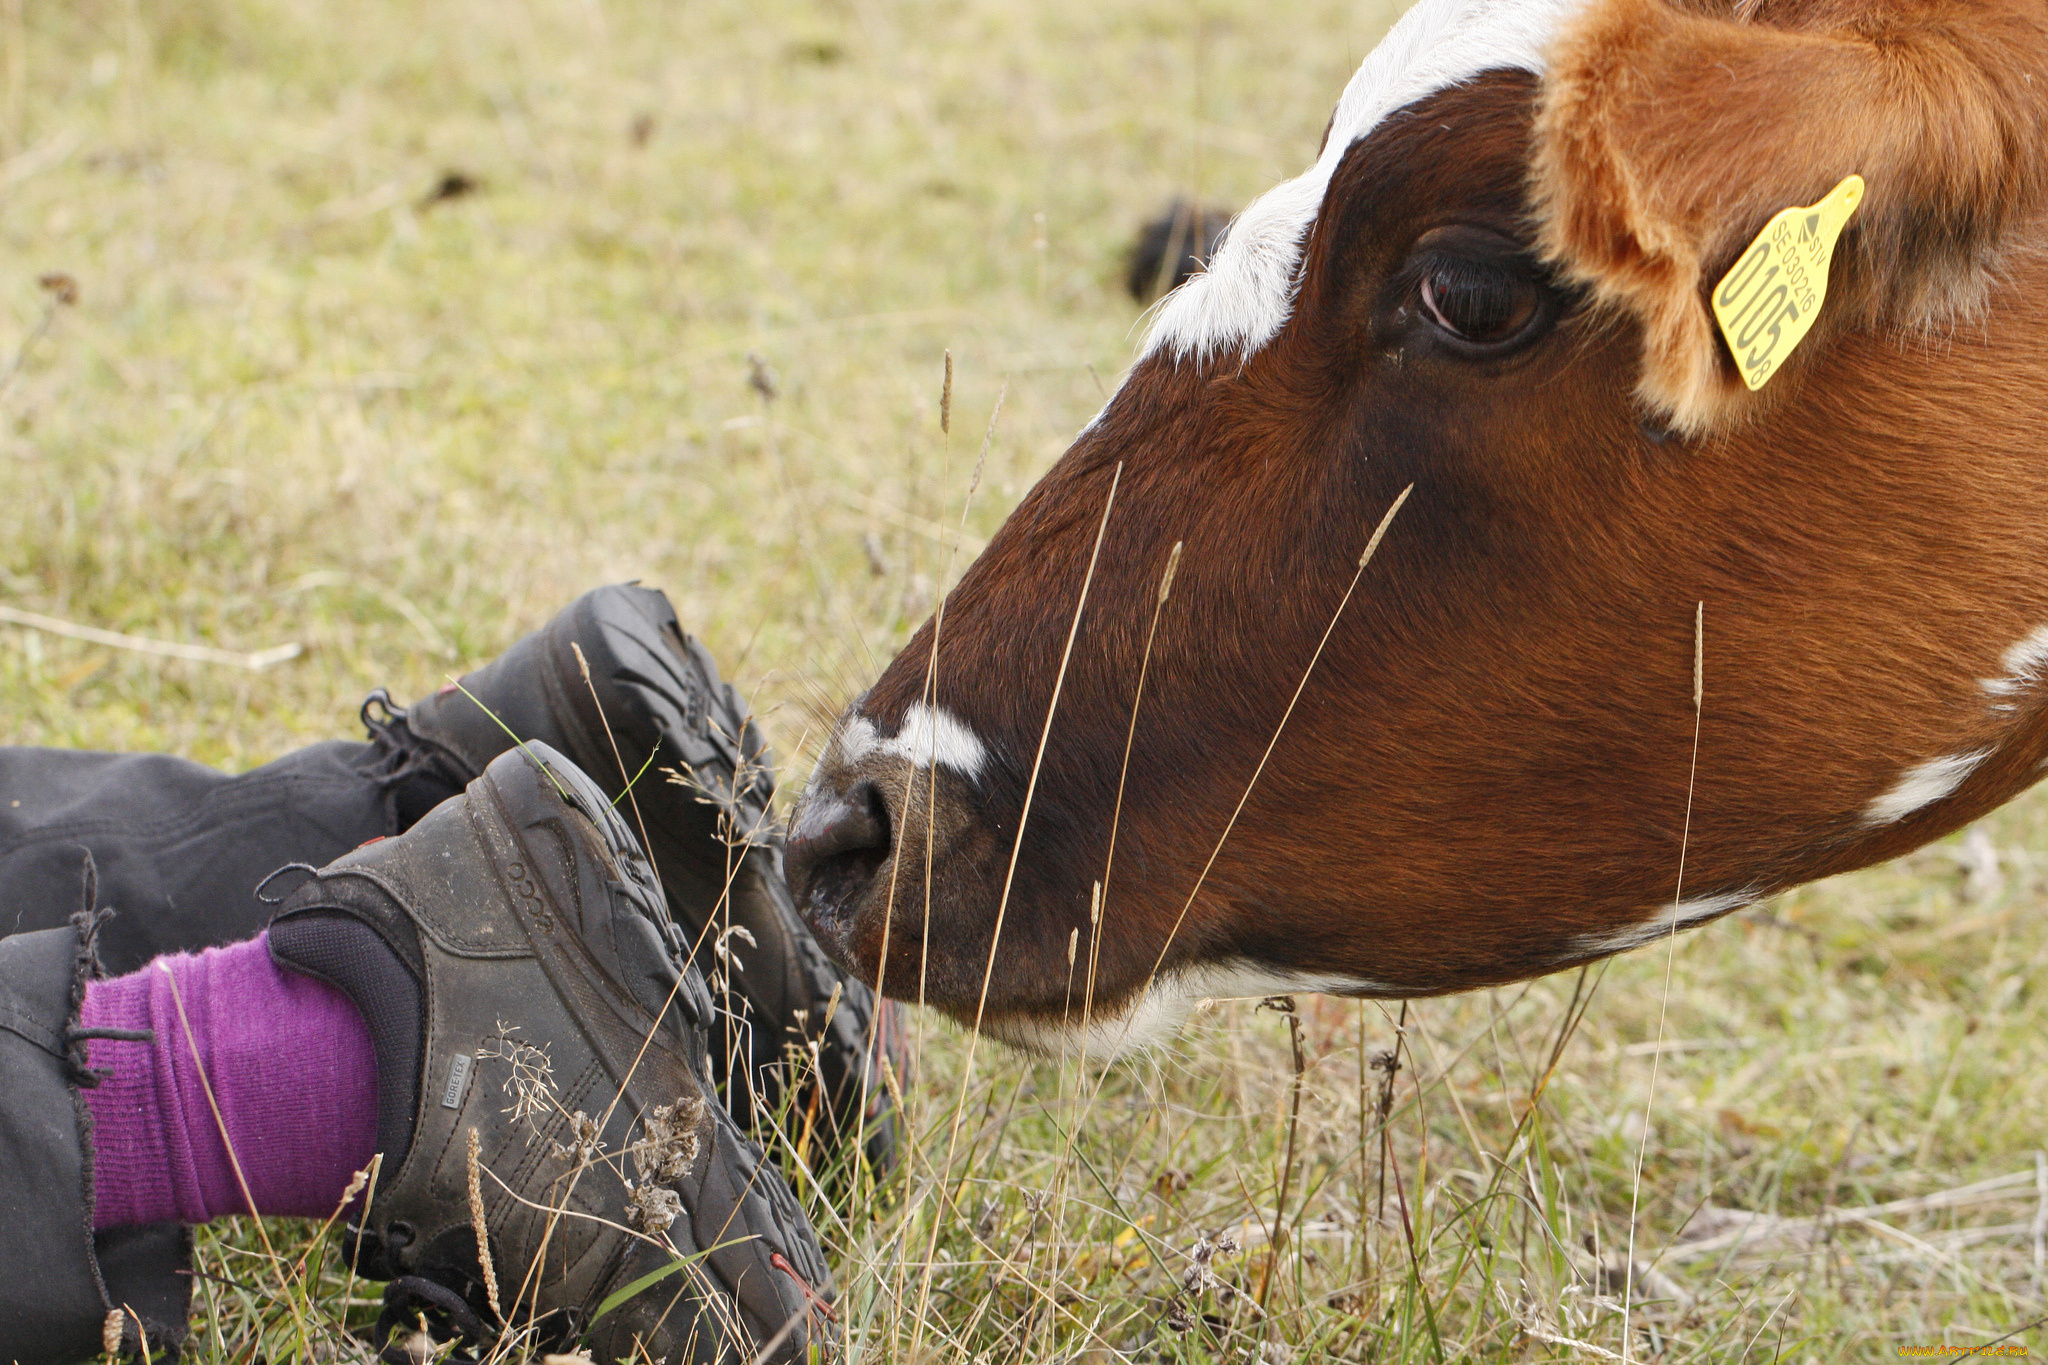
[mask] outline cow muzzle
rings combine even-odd
[[[999,841],[988,816],[979,745],[960,723],[936,711],[912,716],[888,739],[856,711],[844,718],[794,813],[787,845],[788,880],[800,911],[836,962],[890,994],[925,996],[937,1004],[950,983],[973,959],[970,944],[987,934],[988,871],[997,861]]]

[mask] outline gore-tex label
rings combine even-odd
[[[474,1061],[470,1053],[460,1053],[453,1056],[450,1061],[447,1080],[441,1096],[441,1106],[452,1109],[460,1108],[466,1092]]]

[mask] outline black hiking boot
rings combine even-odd
[[[380,1177],[358,1206],[391,1283],[376,1343],[396,1359],[422,1316],[484,1348],[503,1346],[516,1355],[580,1342],[598,1358],[728,1363],[802,1360],[821,1338],[828,1274],[812,1228],[776,1170],[735,1126],[713,1092],[705,1030],[713,1007],[643,854],[602,790],[558,753],[537,743],[494,760],[461,798],[442,803],[403,836],[373,842],[331,864],[289,898],[270,928],[269,947],[281,966],[328,981],[353,999],[369,1025],[378,1064]]]
[[[587,593],[496,660],[402,712],[376,693],[386,719],[365,718],[375,740],[396,750],[418,775],[401,796],[423,805],[474,777],[518,738],[551,744],[592,777],[648,846],[671,909],[713,991],[712,1051],[715,1073],[731,1111],[760,1136],[776,1121],[798,1149],[842,1150],[857,1138],[872,1166],[885,1171],[895,1159],[895,1123],[879,1060],[888,1055],[902,1079],[895,1008],[833,965],[796,913],[783,874],[782,832],[771,823],[774,769],[763,736],[702,645],[683,632],[664,594],[620,584]]]

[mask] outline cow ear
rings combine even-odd
[[[1558,38],[1542,82],[1530,183],[1540,249],[1565,277],[1639,320],[1646,344],[1638,393],[1671,427],[1694,435],[1737,421],[1754,405],[1709,312],[1709,293],[1780,210],[1818,202],[1851,174],[1862,176],[1865,191],[1836,248],[1825,305],[1795,364],[1811,361],[1845,326],[1929,326],[1979,304],[1996,254],[2048,198],[2048,6],[2025,0],[1745,0],[1737,11],[1705,12],[1726,0],[1593,0]]]

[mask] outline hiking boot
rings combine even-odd
[[[704,646],[683,632],[664,594],[620,584],[588,592],[493,662],[403,711],[376,693],[363,712],[373,737],[422,774],[439,774],[444,793],[470,780],[519,737],[556,747],[595,780],[647,845],[672,911],[713,991],[712,1055],[720,1087],[733,1113],[760,1134],[775,1120],[802,1150],[813,1131],[830,1146],[858,1139],[877,1170],[893,1165],[896,1141],[892,1107],[878,1065],[900,1037],[893,1006],[832,964],[796,912],[783,873],[782,835],[770,816],[775,778],[765,740],[736,691],[724,683]],[[371,719],[371,703],[385,708],[385,719]]]
[[[678,928],[665,912],[652,868],[602,790],[556,751],[537,743],[495,759],[462,797],[440,804],[404,835],[368,844],[324,868],[286,900],[268,935],[279,965],[327,981],[351,997],[368,1023],[378,1067],[380,1177],[356,1208],[392,1282],[378,1336],[412,1331],[421,1312],[479,1344],[531,1349],[583,1341],[596,1357],[717,1363],[803,1360],[822,1323],[828,1274],[812,1228],[784,1182],[716,1101],[706,1047],[711,1000]]]

